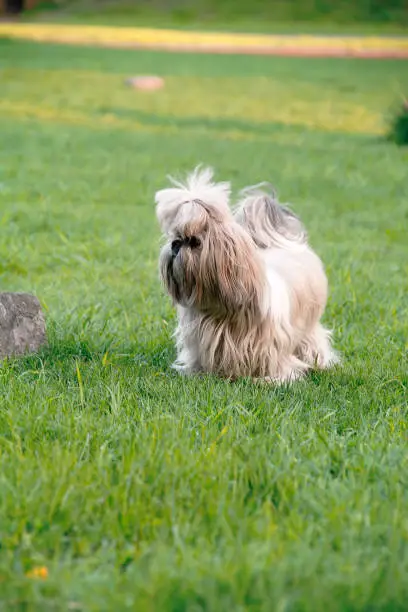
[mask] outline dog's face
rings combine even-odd
[[[194,307],[198,310],[216,316],[230,315],[249,307],[260,298],[262,276],[255,254],[254,246],[248,234],[234,220],[228,206],[216,206],[197,199],[190,201],[185,201],[158,209],[158,216],[162,226],[166,231],[166,243],[162,249],[160,257],[160,270],[162,279],[169,293],[175,302],[186,307]]]
[[[180,205],[166,234],[166,242],[161,251],[160,260],[160,271],[162,279],[169,293],[175,302],[185,306],[190,306],[196,303],[198,299],[198,289],[204,245],[207,241],[208,225],[204,211],[200,211],[200,202],[187,202]]]

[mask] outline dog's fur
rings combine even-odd
[[[163,282],[177,306],[178,324],[176,334],[178,355],[174,367],[185,374],[207,372],[233,379],[243,376],[279,382],[290,382],[302,376],[311,368],[327,368],[338,360],[331,346],[330,333],[319,323],[327,300],[327,279],[320,259],[308,245],[305,229],[296,215],[278,203],[276,197],[256,188],[246,190],[234,212],[229,207],[230,183],[214,183],[212,169],[196,169],[183,184],[172,180],[173,187],[156,192],[157,216],[166,240],[160,255],[160,271]]]

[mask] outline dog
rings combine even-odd
[[[338,357],[331,344],[331,334],[320,322],[327,301],[328,285],[322,262],[308,244],[306,231],[298,217],[286,206],[280,205],[275,194],[262,190],[263,184],[245,190],[235,209],[229,208],[230,184],[226,182],[214,183],[212,168],[196,168],[183,183],[170,178],[172,186],[157,192],[155,197],[157,218],[165,239],[159,258],[160,276],[177,309],[178,323],[176,331],[177,358],[173,367],[183,374],[209,373],[233,380],[243,376],[275,383],[290,383],[302,377],[313,368],[326,369],[338,362]]]

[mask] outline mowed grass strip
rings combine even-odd
[[[392,62],[194,56],[39,45],[2,40],[1,48],[0,275],[2,291],[31,291],[39,297],[47,314],[49,345],[40,355],[3,363],[0,369],[0,601],[5,609],[63,610],[405,610],[408,592],[407,393],[407,152],[382,139],[383,117],[403,87],[407,64]],[[215,166],[217,178],[231,180],[235,190],[263,179],[273,182],[284,201],[291,201],[309,228],[310,240],[326,264],[332,292],[324,322],[334,329],[335,344],[343,356],[343,366],[330,372],[316,373],[289,388],[263,387],[244,380],[232,384],[210,377],[187,379],[172,373],[174,313],[157,280],[159,237],[152,196],[170,174],[180,175],[200,162]],[[163,75],[167,84],[161,92],[141,93],[124,87],[124,77],[142,73]]]

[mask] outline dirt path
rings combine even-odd
[[[230,54],[273,55],[299,57],[344,57],[408,59],[408,37],[374,36],[324,36],[302,35],[275,35],[197,32],[145,28],[46,24],[0,23],[0,36],[43,42],[49,42],[82,45],[91,45],[122,48],[139,48],[175,51]]]

